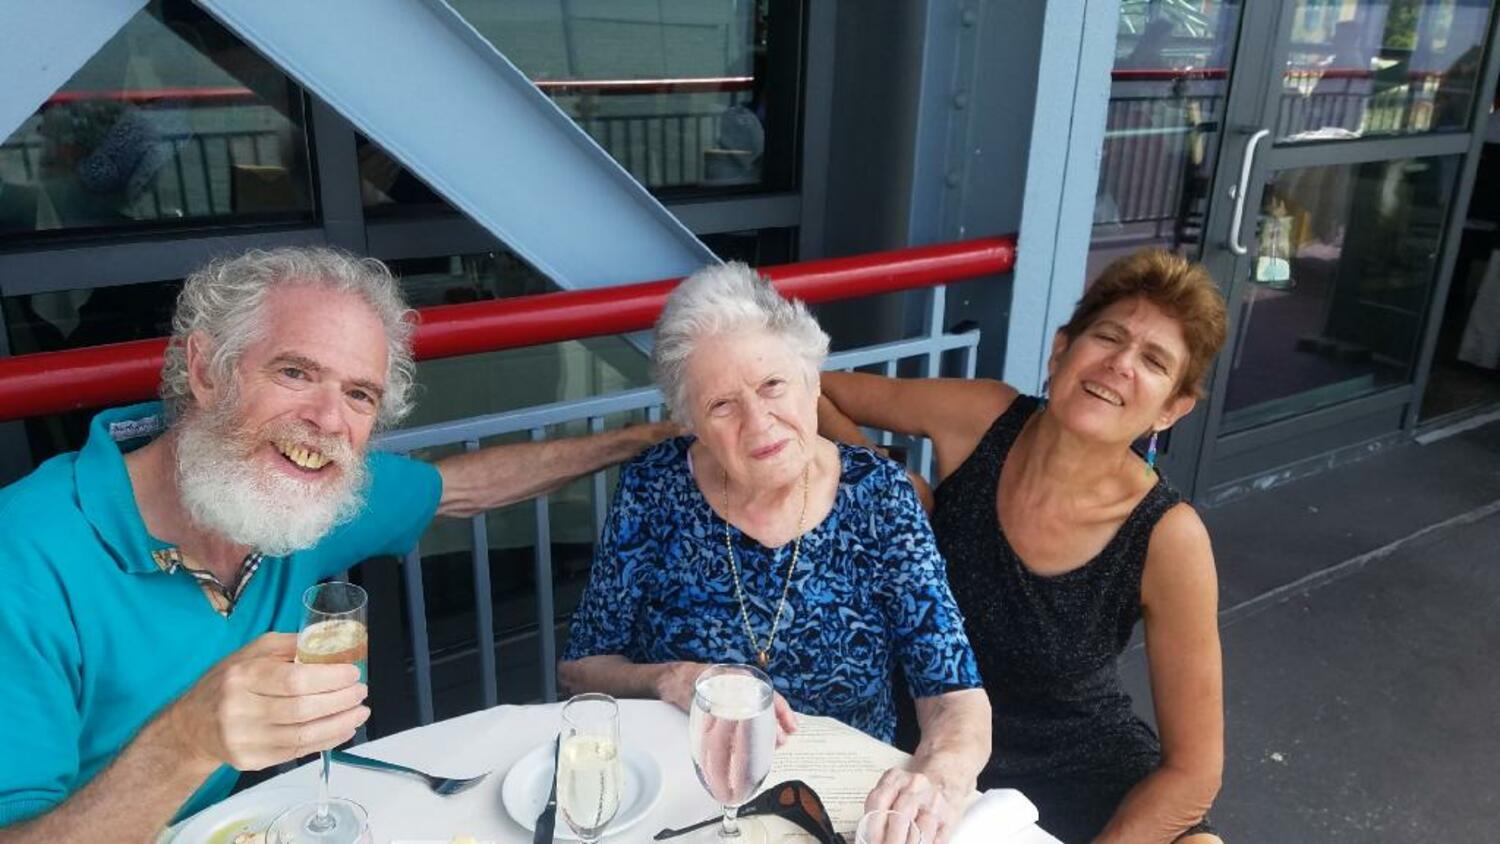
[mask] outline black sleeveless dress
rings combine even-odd
[[[1040,576],[1027,569],[1002,532],[995,507],[1000,470],[1019,431],[1041,403],[1034,397],[1020,395],[994,423],[966,461],[936,489],[932,522],[993,709],[993,756],[980,778],[980,788],[1018,787],[1039,807],[1043,827],[1066,842],[1089,841],[1108,822],[1125,793],[1159,765],[1162,750],[1155,732],[1134,713],[1118,679],[1117,663],[1140,616],[1140,583],[1152,529],[1165,512],[1183,499],[1160,477],[1097,557],[1076,569],[1057,576]],[[1187,832],[1209,831],[1203,824]]]

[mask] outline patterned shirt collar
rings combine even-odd
[[[246,555],[231,583],[226,585],[213,572],[189,565],[177,547],[167,547],[152,552],[152,558],[160,569],[169,574],[182,570],[189,574],[198,584],[213,607],[221,616],[228,618],[262,561],[263,555],[255,550]]]

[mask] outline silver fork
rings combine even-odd
[[[489,776],[490,772],[467,778],[446,778],[436,776],[402,765],[366,757],[334,749],[331,753],[333,761],[347,765],[375,770],[403,773],[417,777],[425,781],[430,789],[441,796],[452,796],[468,790],[477,785]]]

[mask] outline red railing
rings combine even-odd
[[[442,358],[650,329],[678,278],[600,289],[562,292],[421,309],[413,346],[417,359]],[[162,338],[0,359],[0,421],[144,400],[155,396],[167,340]],[[996,237],[768,267],[762,270],[783,294],[812,304],[931,286],[964,279],[1010,272],[1014,266],[1015,238]]]

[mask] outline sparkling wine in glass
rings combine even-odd
[[[571,830],[586,844],[597,842],[618,811],[623,774],[620,752],[618,705],[614,698],[604,694],[583,694],[571,698],[562,709],[563,726],[558,753],[557,790],[558,809]]]
[[[749,665],[713,665],[703,671],[695,682],[695,695],[689,718],[690,745],[695,771],[705,789],[722,807],[723,817],[716,834],[702,840],[749,843],[766,841],[765,831],[756,820],[736,818],[740,808],[760,788],[771,767],[777,728],[773,704],[774,690],[766,675]]]
[[[866,813],[858,823],[855,835],[855,844],[923,844],[923,838],[912,814],[886,810],[877,810]]]
[[[362,683],[366,681],[368,652],[367,595],[361,587],[349,583],[334,581],[310,587],[303,595],[304,617],[298,637],[296,661],[303,664],[327,664],[346,663],[358,666]],[[368,817],[362,806],[350,800],[330,797],[328,783],[331,760],[328,751],[321,753],[321,766],[318,801],[292,807],[274,821],[267,834],[268,844],[358,844],[369,840]]]

